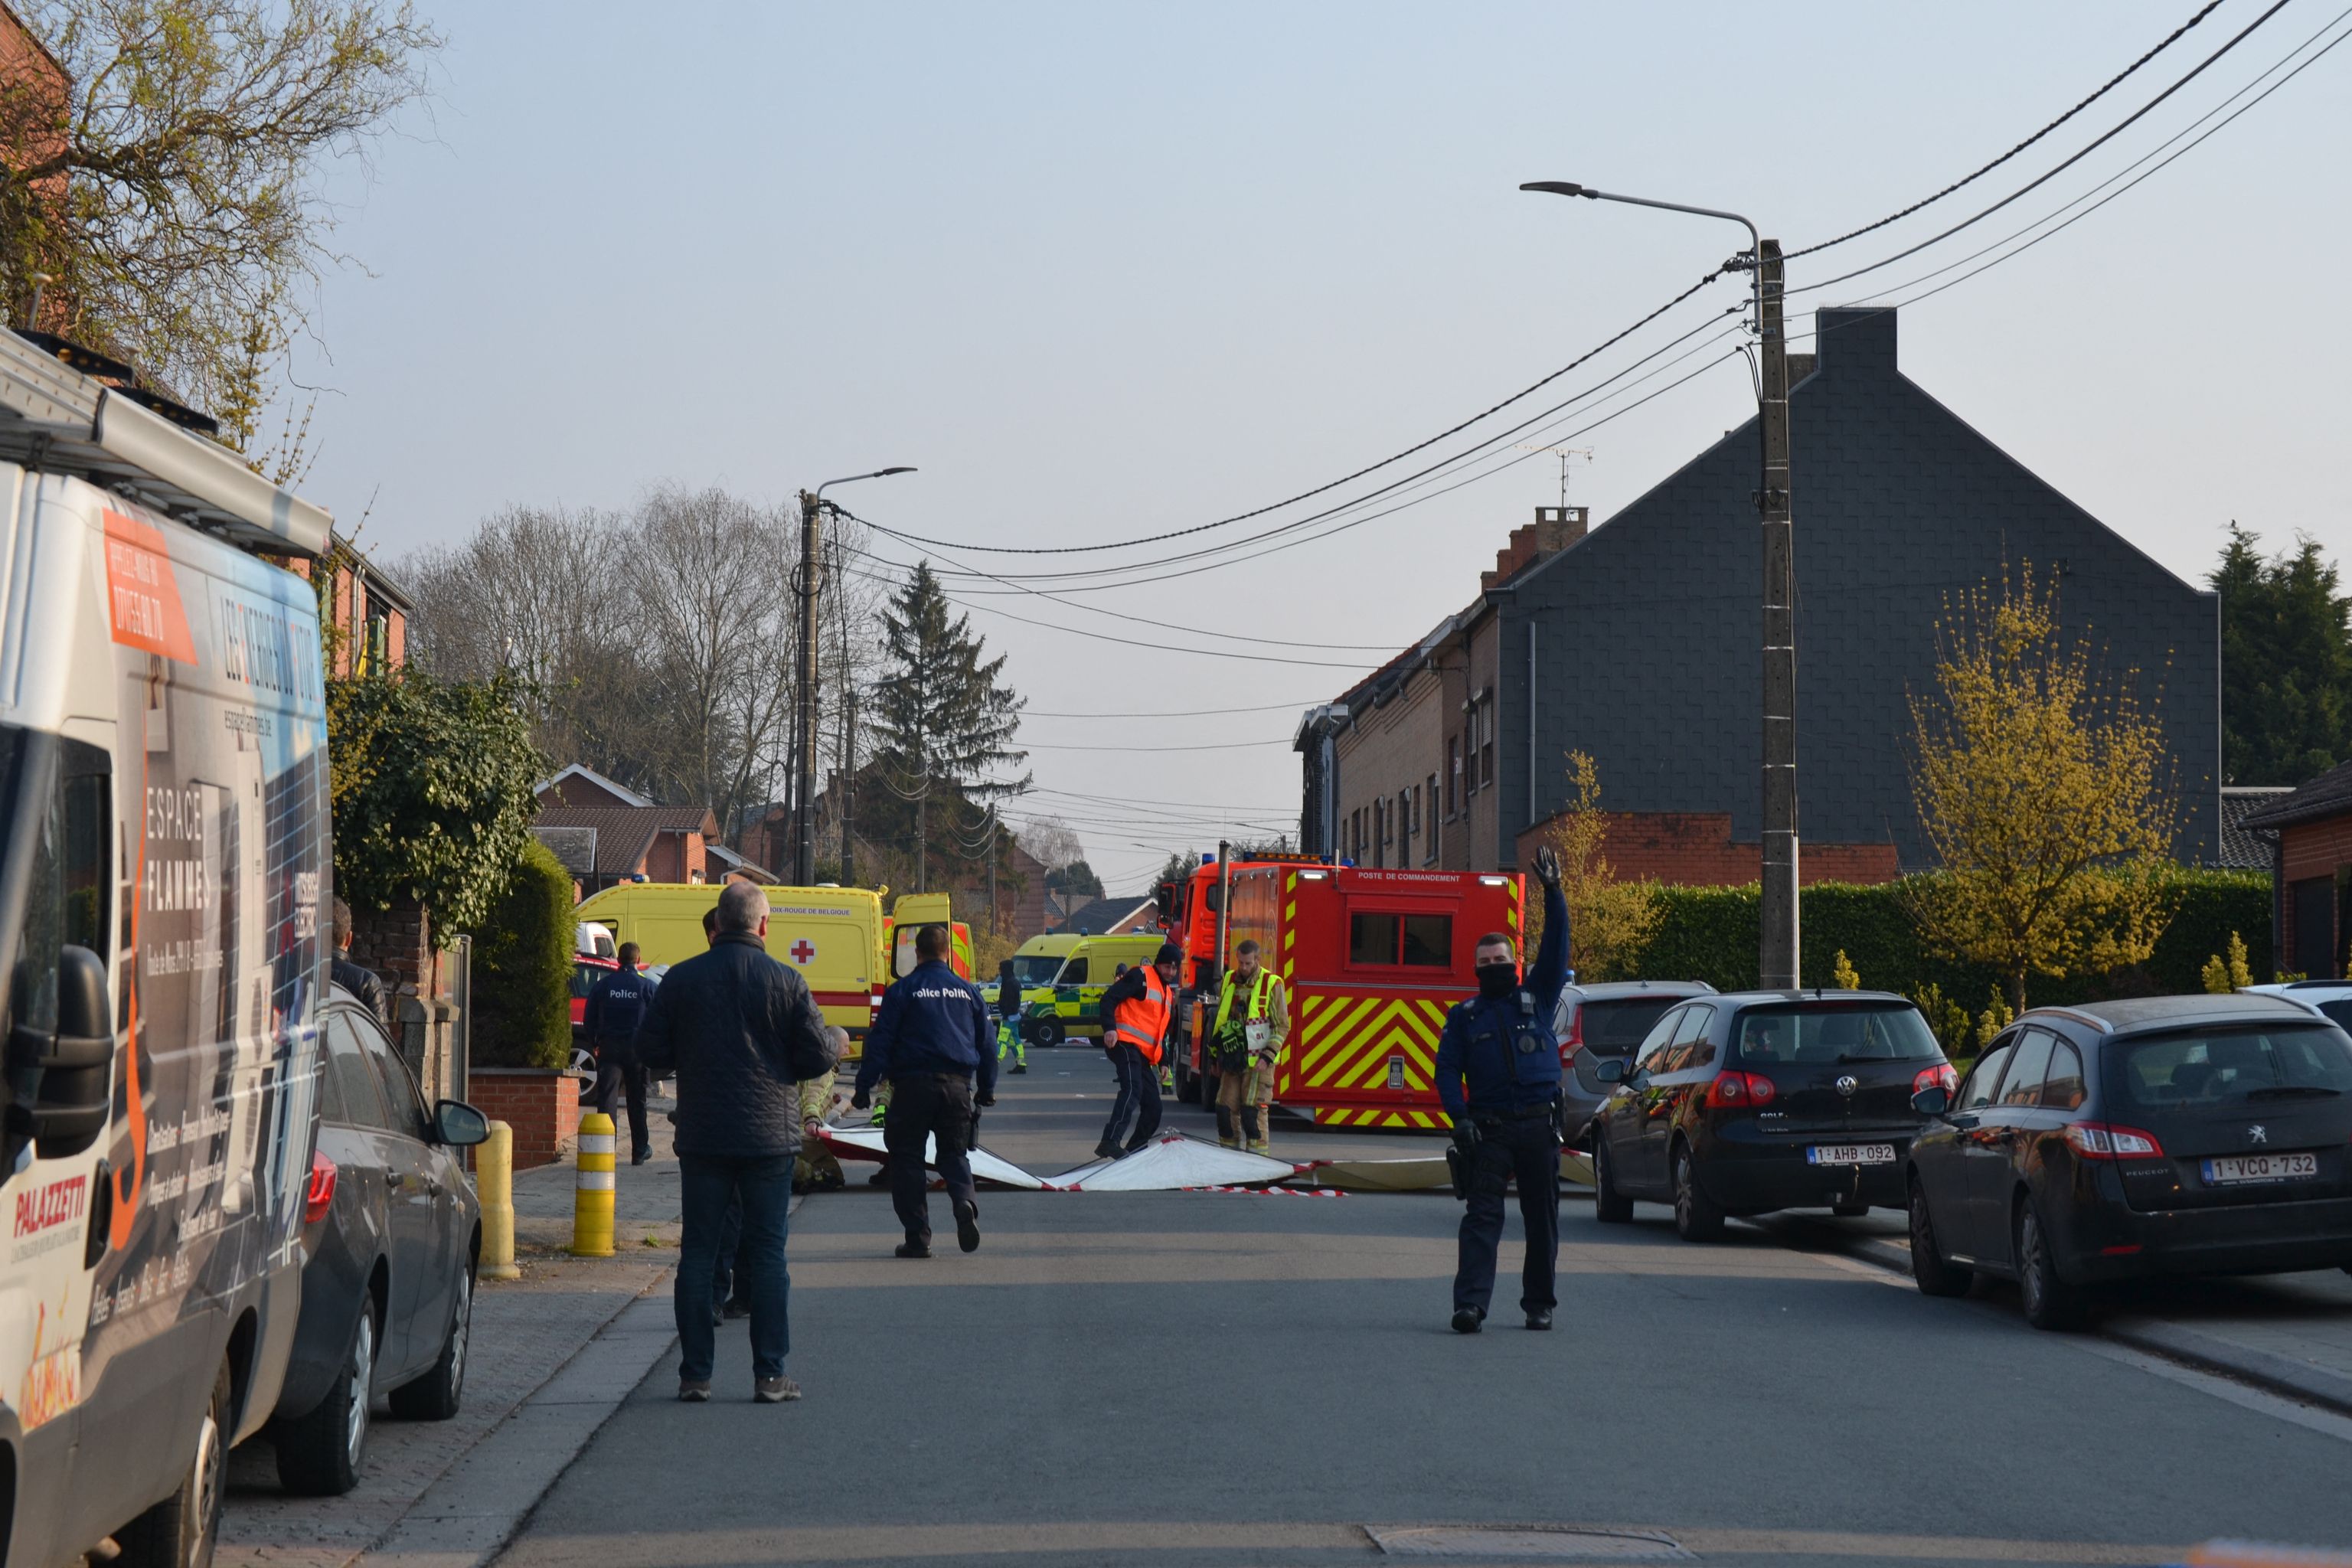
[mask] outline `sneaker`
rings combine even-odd
[[[786,1376],[779,1375],[773,1378],[755,1378],[754,1402],[765,1404],[796,1401],[802,1397],[802,1391],[797,1383]]]
[[[977,1204],[956,1205],[956,1223],[959,1245],[961,1251],[968,1254],[977,1250],[981,1244],[981,1235],[977,1221]]]
[[[708,1379],[698,1380],[681,1380],[677,1396],[680,1402],[692,1403],[707,1403],[710,1396],[710,1384]]]
[[[928,1258],[933,1256],[928,1242],[909,1239],[898,1245],[895,1249],[895,1256],[901,1258],[917,1259]]]
[[[1450,1323],[1455,1332],[1465,1334],[1480,1332],[1485,1313],[1481,1309],[1466,1306],[1455,1310]]]
[[[1013,1075],[1021,1075],[1029,1072],[1025,1063],[1020,1063],[1013,1066],[1009,1071]]]
[[[740,1298],[731,1298],[725,1302],[721,1312],[725,1320],[739,1320],[747,1319],[752,1314],[749,1301]]]

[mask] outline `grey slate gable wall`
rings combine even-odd
[[[2208,861],[2219,838],[2219,597],[2183,582],[2008,456],[1896,370],[1896,312],[1853,308],[1818,312],[1818,368],[1791,392],[1792,494],[1799,592],[1799,772],[1801,837],[1817,843],[1895,843],[1906,870],[1929,864],[1912,806],[1904,754],[1910,726],[1906,695],[1933,690],[1936,625],[1948,599],[2021,561],[2061,573],[2061,611],[2068,630],[2088,632],[2111,673],[2137,668],[2141,701],[2158,706],[2176,770],[2181,860]],[[1759,441],[1752,418],[1580,542],[1502,588],[1502,808],[1496,854],[1508,866],[1518,831],[1561,808],[1563,753],[1578,747],[1594,755],[1609,811],[1730,813],[1735,841],[1759,837],[1760,547],[1754,507]],[[1535,644],[1533,811],[1529,810],[1528,640]]]

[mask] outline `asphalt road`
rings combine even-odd
[[[543,1502],[501,1562],[527,1565],[822,1563],[1265,1565],[1377,1562],[1368,1526],[1554,1524],[1660,1531],[1707,1563],[2168,1563],[2189,1542],[2231,1536],[2352,1548],[2352,1424],[2095,1341],[2032,1332],[2003,1299],[1928,1301],[1884,1269],[1806,1245],[1838,1235],[1834,1222],[1738,1228],[1723,1245],[1689,1247],[1646,1205],[1633,1227],[1599,1227],[1583,1201],[1566,1206],[1560,1331],[1528,1333],[1507,1306],[1477,1337],[1445,1329],[1458,1206],[1444,1195],[985,1194],[982,1251],[906,1263],[887,1256],[898,1230],[881,1194],[857,1188],[804,1203],[793,1232],[794,1373],[808,1397],[792,1406],[754,1406],[743,1329],[722,1332],[714,1404],[677,1405],[674,1356],[653,1371]],[[1035,1169],[1078,1163],[1099,1127],[1101,1089],[1037,1070],[1006,1083],[987,1141]],[[1482,1561],[1548,1561],[1528,1549]]]

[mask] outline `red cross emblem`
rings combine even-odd
[[[787,951],[796,963],[804,966],[812,961],[816,953],[816,949],[805,937],[796,940]]]

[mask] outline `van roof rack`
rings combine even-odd
[[[0,331],[0,458],[83,478],[252,551],[315,559],[330,547],[331,513],[254,473],[235,452],[209,438],[211,420],[152,392],[110,382],[131,380],[131,367],[51,334]]]

